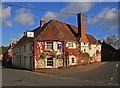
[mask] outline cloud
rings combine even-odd
[[[16,11],[16,15],[14,19],[14,22],[19,25],[29,25],[29,26],[34,24],[34,18],[33,14],[32,14],[28,11],[24,11],[26,10],[22,8]]]
[[[13,42],[15,42],[19,40],[17,38],[13,38],[8,41]]]
[[[87,22],[87,24],[92,24],[90,25],[95,24],[99,22],[101,22],[103,24],[104,22],[104,25],[100,27],[106,26],[107,31],[108,30],[111,30],[116,27],[117,27],[118,24],[117,21],[110,21],[113,20],[118,20],[118,13],[116,8],[110,8],[112,9],[108,8],[104,8],[100,13],[97,13],[99,14],[95,16],[98,18],[89,18]],[[109,20],[104,20],[107,19]],[[99,19],[100,18],[102,19]],[[103,18],[104,18],[104,19],[103,20]],[[101,25],[101,24],[100,23],[100,25]]]
[[[11,7],[10,6],[6,8],[5,9],[1,7],[0,8],[0,20],[2,20],[2,24],[6,26],[10,26],[8,27],[12,26],[12,22],[7,19],[11,16]]]
[[[22,33],[19,35],[19,39],[23,37],[23,33]]]
[[[46,19],[47,20],[51,19],[55,19],[56,17],[55,13],[49,11],[48,10],[44,16]]]
[[[23,33],[21,33],[21,35],[20,33],[18,37],[17,35],[18,38],[12,38],[8,40],[11,42],[15,42],[20,40],[18,39],[21,39],[23,37]]]
[[[72,16],[71,13],[75,13],[73,14],[81,12],[82,13],[88,12],[94,5],[94,3],[92,2],[72,2],[70,3],[64,8],[60,10],[60,12],[69,13],[71,14],[64,14],[60,13],[56,14],[52,12],[46,12],[44,16],[46,18],[47,16],[47,20],[49,17],[49,19],[53,18],[60,19],[64,19],[68,17]]]

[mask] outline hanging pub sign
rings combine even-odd
[[[62,48],[62,44],[58,44],[58,49],[61,49]]]
[[[58,60],[59,59],[63,58],[63,55],[57,55]]]

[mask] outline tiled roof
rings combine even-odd
[[[34,40],[34,38],[33,37],[29,37],[23,36],[16,44],[14,47],[18,47],[22,45],[27,44],[29,42],[35,41]]]
[[[44,29],[37,37],[36,39],[41,41],[46,40],[58,40],[65,41],[63,40],[72,41],[76,41],[77,39],[77,30],[76,26],[73,26],[73,25],[62,22],[55,20],[51,20],[49,23]]]
[[[94,44],[100,44],[100,42],[95,39],[92,35],[86,34],[86,35],[88,39],[89,43]]]
[[[77,41],[78,33],[78,27],[70,24],[59,21],[53,19],[50,21],[42,27],[42,30],[40,34],[38,34],[38,37],[37,35],[36,40],[41,41],[50,40],[48,41],[52,40],[50,41],[54,40],[58,40],[65,41],[63,40],[70,41]],[[88,40],[89,43],[94,44],[100,44],[92,35],[86,34],[86,36]]]
[[[77,41],[78,33],[78,27],[70,24],[59,21],[53,19],[43,25],[43,27],[39,27],[31,31],[31,32],[35,32],[34,33],[35,38],[23,36],[17,43],[15,46],[16,47],[21,45],[25,43],[33,41],[34,39],[38,41],[47,41],[45,40],[52,41],[56,40],[63,41]],[[94,44],[100,44],[92,35],[86,34],[86,36],[88,40],[89,43]]]

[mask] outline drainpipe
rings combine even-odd
[[[33,54],[33,65],[32,70],[35,70],[35,39],[33,42],[34,47]]]

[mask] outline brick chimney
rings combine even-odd
[[[9,45],[11,48],[11,43]]]
[[[12,42],[12,46],[15,46],[16,43],[14,42]]]
[[[24,36],[27,36],[27,32],[24,32]]]
[[[40,26],[41,28],[45,23],[45,18],[41,17]]]
[[[84,18],[84,14],[80,13],[77,14],[78,24],[78,40],[84,42],[88,42],[88,41],[85,34],[85,25]]]

